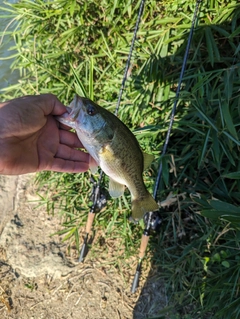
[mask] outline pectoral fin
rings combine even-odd
[[[125,186],[116,182],[110,178],[109,179],[109,192],[110,196],[114,198],[119,197],[124,193]]]
[[[96,174],[97,170],[98,170],[98,166],[99,166],[97,162],[96,162],[92,156],[90,156],[89,159],[89,167],[91,171],[91,172],[93,175]]]
[[[154,155],[148,154],[143,152],[144,164],[144,170],[145,170],[150,166],[154,159]]]

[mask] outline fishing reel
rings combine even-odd
[[[101,211],[106,205],[109,198],[109,194],[106,188],[100,186],[100,183],[96,181],[94,177],[91,174],[90,181],[93,185],[92,186],[92,190],[90,196],[89,195],[90,200],[93,204],[91,208],[91,212],[93,213],[97,213]]]
[[[158,210],[151,212],[152,211],[145,213],[145,214],[143,218],[144,224],[145,224],[145,228],[144,233],[145,231],[149,233],[151,231],[156,232],[160,232],[160,228],[162,223],[162,218],[159,210]]]

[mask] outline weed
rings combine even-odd
[[[148,0],[145,7],[119,116],[134,132],[143,149],[154,154],[157,158],[149,171],[143,174],[148,189],[153,187],[159,160],[163,161],[163,176],[158,193],[158,199],[162,201],[170,195],[178,199],[164,209],[162,230],[158,237],[151,239],[150,248],[154,252],[153,261],[159,268],[159,278],[165,278],[169,299],[178,314],[173,314],[173,318],[239,318],[239,279],[240,241],[239,228],[240,224],[239,209],[240,188],[239,145],[239,62],[240,58],[239,27],[240,8],[237,1],[215,0],[202,2],[197,27],[193,37],[167,156],[160,157],[178,82],[188,35],[190,30],[195,1],[160,1]],[[139,1],[120,0],[116,1],[62,1],[24,0],[8,7],[15,28],[12,36],[15,41],[15,60],[12,67],[20,71],[21,77],[17,85],[6,88],[1,95],[6,99],[25,94],[54,93],[66,104],[70,102],[75,92],[90,97],[110,111],[114,111],[135,23]],[[74,240],[79,246],[79,228],[84,225],[89,207],[88,195],[90,191],[89,174],[61,174],[46,172],[38,175],[38,181],[53,190],[41,198],[40,204],[47,205],[48,211],[53,212],[58,209],[65,219],[61,233],[65,235],[65,240]],[[127,192],[123,198],[109,201],[106,209],[96,217],[96,226],[104,229],[104,236],[121,239],[126,249],[116,260],[116,265],[124,261],[125,257],[135,255],[142,231],[142,225],[135,226],[128,223],[129,207],[129,196]]]

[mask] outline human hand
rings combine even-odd
[[[27,96],[8,101],[0,104],[0,174],[9,175],[16,175],[46,170],[75,173],[87,171],[89,167],[89,154],[75,149],[83,147],[75,133],[69,131],[70,128],[61,124],[55,119],[54,115],[61,115],[66,112],[66,108],[53,94],[45,94],[36,96]]]

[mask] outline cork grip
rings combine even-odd
[[[149,236],[143,235],[142,236],[140,248],[139,257],[140,258],[142,259],[144,257],[146,249],[148,244],[149,238]]]
[[[95,214],[90,212],[88,215],[88,217],[86,227],[86,232],[87,234],[90,233],[92,226],[94,220]]]

